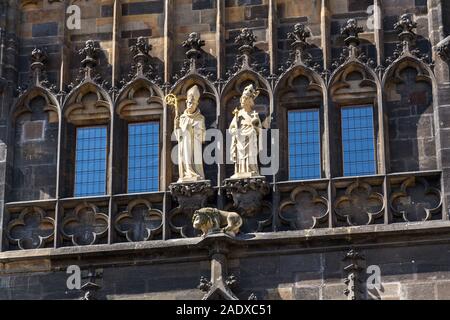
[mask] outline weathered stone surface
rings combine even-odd
[[[320,287],[316,286],[302,286],[298,287],[294,287],[293,292],[295,300],[319,300],[320,298]]]
[[[61,34],[66,17],[61,2],[44,1],[9,10],[0,34],[4,54],[0,58],[0,273],[0,299],[78,299],[81,293],[66,288],[66,266],[79,263],[85,269],[93,265],[103,269],[103,277],[98,280],[100,299],[201,299],[203,295],[197,288],[199,276],[210,277],[211,239],[195,237],[178,239],[182,227],[192,222],[189,214],[181,214],[184,222],[173,228],[169,212],[180,212],[206,202],[207,192],[200,191],[199,200],[187,194],[177,210],[167,187],[178,178],[170,158],[171,111],[164,113],[163,96],[173,90],[184,102],[187,89],[196,83],[202,93],[201,107],[207,128],[227,129],[244,87],[251,83],[261,92],[254,104],[264,128],[280,128],[281,174],[266,177],[269,192],[253,212],[256,219],[248,219],[239,237],[222,239],[229,270],[240,280],[235,293],[243,300],[253,293],[260,299],[346,299],[344,278],[349,276],[349,262],[341,259],[352,248],[364,254],[366,263],[357,270],[362,279],[368,276],[364,267],[380,266],[382,287],[360,295],[369,299],[449,299],[450,251],[448,237],[450,226],[447,220],[450,195],[450,89],[445,47],[434,52],[435,70],[414,49],[430,56],[449,31],[449,3],[442,1],[442,14],[432,0],[383,0],[381,30],[371,28],[373,1],[338,0],[334,1],[262,0],[123,0],[115,22],[112,1],[76,1],[82,11],[82,28]],[[339,107],[363,104],[374,105],[374,134],[378,177],[365,178],[342,177]],[[107,195],[93,199],[73,199],[76,126],[107,125],[109,133]],[[284,118],[290,109],[320,107],[321,181],[289,181],[289,149]],[[127,124],[134,121],[160,121],[159,192],[127,195]],[[211,181],[209,205],[226,210],[232,205],[221,182],[232,174],[232,166],[209,164],[205,166],[205,178]],[[66,230],[67,217],[79,203],[94,203],[102,214],[101,230],[94,230],[102,239],[92,239],[92,218],[88,213],[73,234]],[[185,53],[181,43],[193,32],[199,32],[206,45],[187,57],[191,59],[201,53],[196,72],[183,79],[174,76],[184,67]],[[92,55],[76,55],[87,40],[95,40],[99,49],[90,83],[73,92],[81,65],[84,76],[93,69]],[[43,244],[35,239],[47,236],[37,218],[21,223],[19,214],[40,207],[56,226],[46,225],[55,235]],[[140,38],[154,47],[152,53],[143,57],[153,69],[152,76],[137,72],[142,61],[128,49]],[[340,57],[345,44],[351,46],[360,43],[353,53],[353,64],[342,59],[343,74],[334,74],[331,65]],[[292,211],[277,213],[294,190],[307,185],[318,192],[291,200]],[[36,75],[44,76],[44,70],[29,58],[35,47],[45,47],[48,59],[45,63],[46,80],[36,81]],[[301,22],[311,35],[302,40],[300,56],[288,35]],[[250,57],[245,43],[234,42],[244,27],[256,36]],[[357,198],[349,187],[365,180],[373,192]],[[134,119],[123,119],[124,113],[115,111],[123,105],[136,105]],[[67,110],[82,105],[89,117],[74,119]],[[341,28],[354,18],[356,34],[341,35]],[[127,204],[144,198],[153,205],[134,210]],[[407,50],[406,44],[411,45],[408,57],[399,65],[393,61]],[[247,65],[237,58],[242,54],[249,57]],[[249,68],[238,73],[232,66]],[[365,206],[376,199],[379,206]],[[227,82],[226,77],[235,75],[233,82]],[[93,110],[103,105],[102,114]],[[367,218],[371,214],[378,216],[374,221]]]
[[[345,295],[343,293],[346,288],[345,284],[341,283],[337,283],[335,284],[326,284],[321,288],[322,292],[322,299],[325,300],[345,300],[347,299]]]
[[[415,283],[413,284],[406,284],[402,285],[402,290],[401,294],[403,299],[414,300],[432,300],[436,299],[436,288],[434,283]]]
[[[150,2],[142,2],[126,3],[122,4],[122,15],[126,16],[131,15],[151,14],[156,13],[162,13],[164,9],[164,1],[160,0],[154,0]]]

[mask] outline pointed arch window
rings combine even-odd
[[[128,193],[150,192],[159,190],[159,150],[160,146],[159,129],[159,121],[148,121],[150,122],[134,123],[128,123],[128,179],[127,183],[128,189]]]
[[[74,193],[75,197],[103,195],[106,194],[106,179],[107,157],[107,126],[93,126],[91,127],[78,127],[76,130],[76,151],[75,174],[75,189]]]
[[[343,170],[344,176],[354,176],[371,175],[376,173],[375,146],[374,130],[373,109],[372,105],[364,105],[360,106],[349,106],[341,108],[341,121],[343,164]]]
[[[317,179],[321,177],[321,160],[320,137],[320,128],[319,109],[308,109],[304,110],[293,110],[288,112],[288,127],[289,161],[289,180],[298,180]]]

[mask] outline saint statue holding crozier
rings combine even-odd
[[[175,133],[178,143],[178,153],[179,183],[200,181],[205,179],[202,155],[203,154],[202,145],[205,140],[205,134],[206,130],[205,123],[205,119],[198,108],[200,97],[200,92],[198,86],[195,85],[187,91],[186,108],[180,116],[176,115],[175,120]]]

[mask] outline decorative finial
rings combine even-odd
[[[239,45],[238,49],[241,55],[242,53],[243,57],[243,66],[249,66],[250,64],[250,56],[251,54],[254,50],[254,43],[257,39],[252,30],[247,28],[243,28],[240,33],[235,39],[235,43]]]
[[[93,268],[89,268],[86,276],[82,278],[89,280],[79,289],[83,292],[83,296],[79,299],[82,300],[97,300],[97,293],[101,288],[101,286],[96,283],[96,280],[103,277],[103,273],[102,271],[96,272],[98,271]]]
[[[136,71],[138,75],[143,75],[145,66],[147,65],[150,59],[150,57],[149,53],[152,49],[152,47],[147,41],[144,37],[139,37],[136,42],[136,44],[130,47],[130,51],[133,55],[133,60],[136,66]]]
[[[403,14],[399,19],[397,23],[394,24],[394,28],[397,32],[399,37],[403,44],[403,51],[408,53],[411,49],[412,45],[416,38],[416,34],[413,30],[417,27],[417,23],[411,19],[413,17],[409,14]]]
[[[345,38],[344,40],[346,45],[350,47],[356,47],[360,44],[359,33],[361,33],[365,30],[361,27],[359,27],[356,19],[349,19],[346,23],[341,29],[341,33]]]
[[[85,47],[79,50],[79,55],[85,56],[83,57],[85,58],[81,61],[81,65],[85,70],[85,78],[91,78],[92,69],[94,69],[97,64],[97,60],[98,54],[100,50],[97,46],[96,43],[92,40],[87,40],[85,44]]]
[[[308,30],[304,24],[298,23],[294,26],[293,32],[289,32],[287,35],[289,39],[293,41],[292,46],[294,46],[296,42],[303,43],[307,41],[305,40],[311,36],[311,34],[309,30]]]
[[[306,39],[310,37],[311,35],[310,31],[308,30],[304,24],[299,23],[294,26],[294,30],[293,31],[288,33],[287,35],[288,39],[292,41],[291,46],[293,48],[295,56],[295,62],[300,63],[298,62],[303,62],[302,59],[303,59],[304,51],[308,45],[306,41]]]
[[[35,47],[32,51],[31,56],[31,63],[30,67],[32,71],[33,75],[33,81],[34,85],[39,85],[42,79],[41,78],[44,67],[44,62],[46,61],[47,57],[47,56],[43,50],[39,48]]]
[[[190,65],[190,71],[192,71],[196,70],[197,66],[196,64],[197,60],[201,57],[202,53],[202,48],[205,44],[205,41],[200,38],[200,34],[196,32],[191,32],[188,37],[182,44],[183,47],[187,49],[186,54],[187,58],[189,59]]]
[[[363,282],[362,280],[363,276],[362,271],[363,270],[362,264],[364,263],[365,257],[354,249],[347,252],[343,260],[347,264],[344,268],[344,271],[348,274],[344,281],[347,287],[344,291],[344,294],[347,296],[348,300],[358,300],[362,299],[364,294],[363,287]]]

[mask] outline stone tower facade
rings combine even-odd
[[[450,299],[450,48],[450,2],[442,0],[118,0],[3,0],[0,4],[0,299],[76,299],[82,297],[104,299],[413,299]],[[271,142],[279,146],[279,170],[268,176],[235,182],[227,180],[233,173],[233,164],[205,164],[206,183],[195,185],[177,185],[178,169],[171,159],[174,110],[166,106],[165,95],[175,94],[184,108],[188,89],[197,84],[201,91],[200,106],[207,129],[214,128],[225,134],[243,90],[250,82],[260,91],[255,107],[265,129],[279,131],[279,140]],[[341,120],[343,106],[371,105],[373,114],[374,175],[345,175]],[[288,115],[292,110],[318,109],[320,178],[299,180],[290,178]],[[158,124],[155,191],[129,192],[129,126],[147,121]],[[101,195],[89,196],[77,194],[78,144],[79,128],[105,127],[105,190]],[[204,206],[238,212],[245,221],[237,238],[218,233],[203,237],[191,226],[193,213]],[[66,281],[74,265],[82,270],[82,288],[69,290]]]

